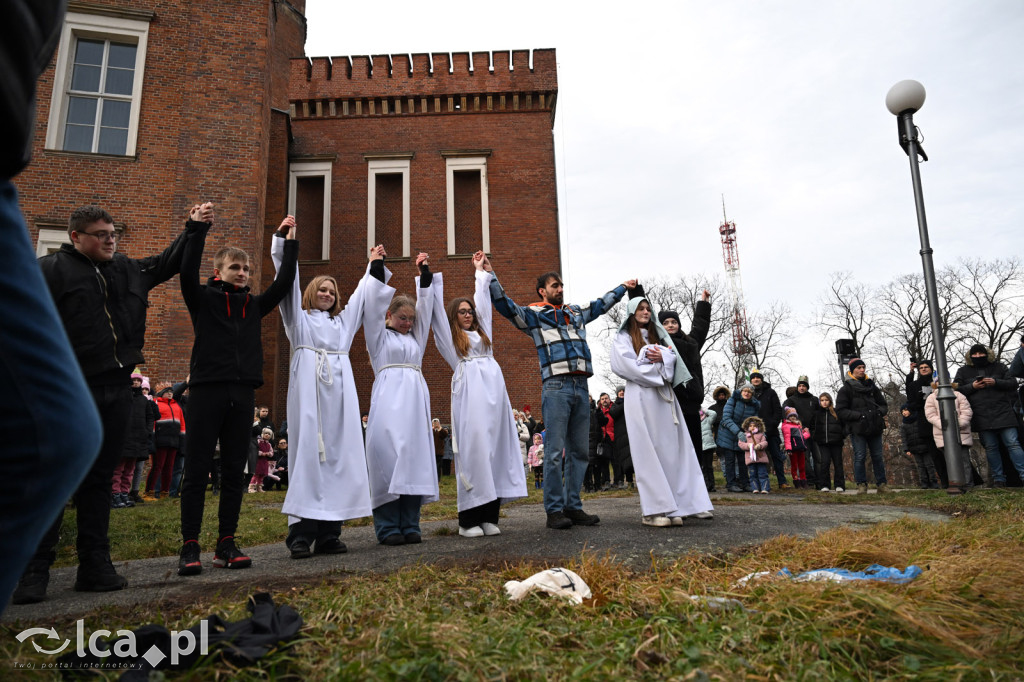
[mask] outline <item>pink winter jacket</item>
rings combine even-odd
[[[799,424],[795,424],[785,419],[781,425],[784,443],[784,449],[788,451],[793,450],[792,445],[792,437],[791,435],[794,430],[800,430],[803,436],[805,444],[804,450],[806,451],[807,447],[806,444],[810,442],[811,436],[808,429]]]
[[[971,427],[973,412],[969,402],[965,396],[958,391],[954,391],[955,401],[962,446],[971,446],[973,442]],[[927,396],[925,403],[924,413],[926,418],[933,426],[933,437],[938,448],[942,448],[944,444],[938,403],[935,390]]]
[[[744,432],[739,435],[738,444],[744,455],[744,463],[748,464],[759,463],[768,463],[768,445],[767,440],[764,434],[760,432],[752,433]],[[755,445],[754,458],[751,457],[751,443]]]

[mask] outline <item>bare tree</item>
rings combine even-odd
[[[760,369],[766,380],[781,378],[783,365],[791,372],[788,349],[794,339],[790,322],[792,315],[791,307],[785,302],[775,301],[765,310],[757,312],[747,318],[747,333],[744,338],[756,368]],[[732,351],[731,346],[727,344],[723,349],[727,365],[732,373],[734,385],[742,378],[745,371],[754,368],[740,367],[743,358],[737,357]]]
[[[819,309],[817,319],[817,326],[824,330],[826,337],[839,335],[853,340],[857,348],[863,352],[874,330],[874,326],[877,321],[877,305],[874,292],[863,284],[854,280],[850,271],[832,273],[828,289],[819,300]]]
[[[965,333],[953,343],[946,345],[951,351],[955,349],[957,359],[963,358],[969,346],[975,343],[981,343],[993,349],[998,357],[1002,357],[1008,347],[1015,348],[1019,337],[1024,328],[1024,266],[1018,257],[985,261],[978,259],[960,259],[957,264],[957,276],[953,283],[951,296],[963,310],[962,322]]]

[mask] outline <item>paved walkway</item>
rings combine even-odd
[[[938,512],[889,506],[816,504],[804,502],[803,496],[791,494],[754,497],[748,494],[714,493],[715,519],[708,521],[688,519],[683,527],[657,528],[641,526],[639,497],[586,499],[584,509],[601,517],[600,525],[559,531],[546,529],[541,505],[508,506],[501,523],[502,535],[471,539],[459,537],[455,520],[424,523],[423,544],[393,547],[378,546],[371,526],[344,528],[342,538],[349,548],[348,554],[292,560],[283,544],[244,547],[253,560],[251,569],[229,570],[212,568],[212,552],[202,554],[204,569],[202,575],[185,578],[177,576],[177,556],[114,563],[130,582],[126,590],[109,593],[79,593],[72,590],[76,568],[53,569],[47,600],[36,605],[8,606],[1,619],[45,626],[54,618],[76,616],[107,606],[130,608],[135,604],[184,603],[197,594],[212,594],[244,587],[250,590],[283,588],[291,584],[352,572],[384,572],[419,562],[487,562],[533,558],[558,564],[585,550],[602,554],[607,552],[641,569],[649,563],[651,552],[658,556],[677,556],[691,551],[718,552],[764,541],[782,533],[806,537],[839,525],[876,523],[908,515],[940,521],[948,517]]]

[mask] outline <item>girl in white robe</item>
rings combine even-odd
[[[395,296],[395,289],[374,278],[367,279],[364,303],[364,330],[367,348],[375,374],[366,433],[366,455],[376,537],[381,544],[396,545],[421,542],[420,505],[438,500],[439,493],[431,429],[431,412],[427,385],[422,375],[421,364],[429,334],[432,311],[431,274],[427,265],[427,253],[416,257],[421,272],[416,302],[404,295]]]
[[[452,369],[451,408],[460,536],[471,537],[501,534],[498,526],[500,504],[508,500],[525,497],[527,493],[519,437],[501,368],[494,359],[490,338],[492,331],[492,310],[489,290],[490,276],[483,268],[484,253],[474,254],[475,290],[473,299],[457,298],[450,302],[446,315],[443,300],[443,281],[440,273],[434,275],[432,284],[434,307],[433,327],[436,347]]]
[[[366,273],[342,310],[338,296],[336,279],[323,275],[314,277],[301,294],[297,274],[291,293],[281,301],[280,310],[286,334],[292,347],[287,402],[289,425],[289,485],[282,511],[288,515],[289,529],[286,545],[295,559],[309,557],[312,553],[333,554],[348,551],[339,538],[342,520],[369,516],[371,512],[358,397],[348,354],[354,337],[363,321],[363,297],[368,277]],[[271,255],[276,268],[281,266],[284,240],[276,235],[272,242]],[[375,249],[373,260],[383,258]]]
[[[626,380],[624,410],[644,524],[660,527],[683,524],[683,517],[710,510],[712,506],[673,386],[689,380],[689,373],[678,356],[671,339],[657,321],[647,299],[630,298],[627,316],[614,340],[611,355],[611,370]]]

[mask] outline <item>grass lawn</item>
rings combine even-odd
[[[805,495],[823,504],[898,504],[938,509],[954,515],[946,524],[906,518],[858,529],[836,528],[809,540],[782,536],[740,552],[653,560],[646,570],[632,570],[612,557],[583,553],[565,564],[588,581],[595,598],[577,607],[546,596],[531,595],[521,602],[508,602],[501,587],[506,580],[524,578],[549,566],[533,562],[406,567],[388,575],[356,574],[294,585],[274,594],[276,602],[293,605],[306,621],[299,639],[259,660],[258,666],[237,669],[210,656],[186,676],[193,679],[402,680],[478,679],[907,680],[1017,680],[1024,677],[1024,561],[1024,494],[1015,490],[985,490],[958,497],[919,491],[878,496]],[[194,602],[93,613],[88,620],[91,627],[135,627],[155,621],[180,631],[214,611],[233,621],[248,616],[243,604],[248,589],[240,586],[236,592],[197,597]],[[872,563],[897,566],[919,565],[925,572],[908,585],[809,583],[771,580],[737,588],[735,580],[754,571],[838,567],[860,570]],[[277,493],[245,496],[242,528],[267,527],[266,542],[283,538],[284,523],[276,509],[262,509]],[[149,534],[174,536],[176,519],[162,519],[163,502],[135,510],[115,511],[112,516],[145,518],[146,528],[132,531],[137,542]],[[48,659],[14,640],[15,631],[0,626],[0,655],[7,660],[42,662]],[[716,610],[689,600],[689,594],[734,598],[743,608]],[[454,492],[450,483],[431,518],[454,513]],[[178,547],[151,539],[152,552],[173,553]],[[62,632],[74,627],[71,620],[54,624]],[[247,530],[242,542],[260,542]]]

